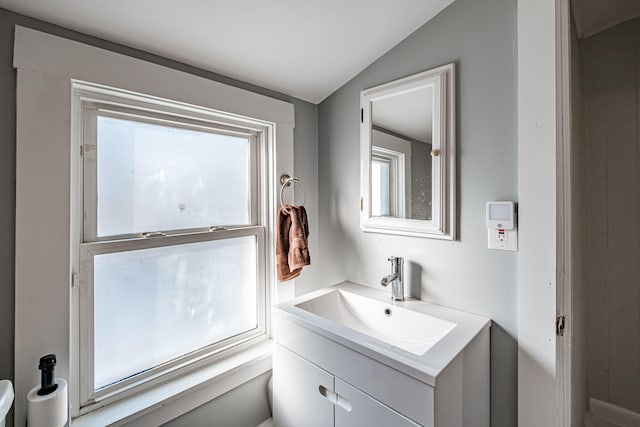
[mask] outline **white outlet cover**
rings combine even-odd
[[[517,229],[511,230],[504,230],[502,234],[497,230],[493,229],[488,229],[488,248],[490,249],[517,252]]]

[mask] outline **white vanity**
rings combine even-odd
[[[459,426],[488,427],[490,415],[489,319],[418,300],[391,301],[389,293],[348,282],[344,282],[277,305],[273,311],[274,351],[274,388],[273,417],[276,427],[350,427]]]

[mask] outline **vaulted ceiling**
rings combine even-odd
[[[91,35],[132,47],[297,97],[317,104],[455,0],[331,0],[315,1],[293,0],[83,0],[0,0],[1,7]]]
[[[581,38],[590,36],[626,21],[640,16],[640,0],[571,0],[572,8],[578,34]]]

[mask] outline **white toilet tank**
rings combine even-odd
[[[8,413],[13,403],[14,397],[14,392],[13,387],[11,381],[7,380],[0,380],[0,427],[5,427],[5,420]]]

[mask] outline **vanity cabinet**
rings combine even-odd
[[[414,423],[395,411],[379,402],[345,382],[335,377],[335,390],[340,399],[344,399],[344,404],[335,406],[335,427],[370,426],[418,427],[418,424]]]
[[[291,352],[278,345],[274,345],[274,372],[279,373],[274,379],[274,394],[273,398],[274,414],[274,424],[279,427],[297,426],[320,427],[326,427],[333,426],[334,420],[334,404],[321,393],[322,390],[334,390],[334,376],[310,363]]]
[[[490,319],[417,300],[389,303],[389,294],[346,282],[280,304],[272,311],[274,348],[273,365],[273,417],[276,427],[361,427],[490,427],[490,378],[489,347]],[[416,335],[407,334],[390,322],[406,322],[401,325],[413,328],[411,332],[426,330],[423,335],[436,342],[421,354],[405,342]],[[355,313],[372,326],[369,335],[343,325]],[[360,295],[370,299],[361,303],[353,298],[341,301],[335,291]],[[442,331],[438,324],[443,320],[455,326],[434,337],[430,330]],[[411,310],[415,313],[423,313],[423,317],[412,317],[400,310]],[[387,341],[393,339],[409,349],[405,350]],[[334,310],[337,315],[322,315],[323,310]]]
[[[276,427],[354,427],[361,426],[374,427],[378,426],[411,427],[420,426],[344,381],[283,347],[276,344],[274,350],[274,420]]]

